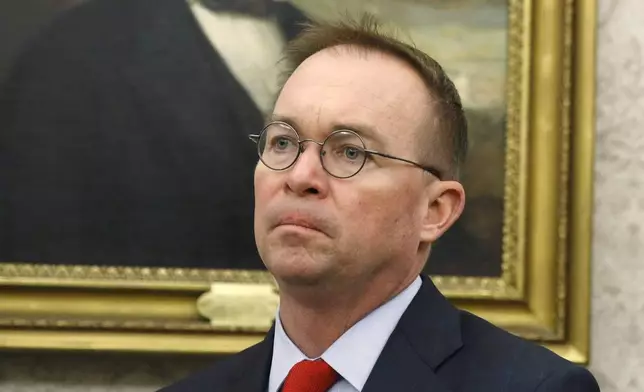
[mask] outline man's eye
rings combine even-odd
[[[274,139],[273,137],[271,144],[274,149],[281,150],[285,150],[290,148],[294,145],[293,141],[286,137],[275,137]]]
[[[350,145],[345,145],[338,149],[336,153],[343,159],[350,161],[361,161],[364,155],[364,151],[357,147]]]
[[[353,160],[357,159],[360,155],[360,151],[357,149],[353,147],[346,147],[344,151],[345,151],[345,156],[350,159]]]

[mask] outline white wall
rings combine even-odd
[[[644,392],[644,163],[644,2],[640,0],[599,0],[600,20],[598,43],[597,143],[596,147],[593,264],[592,333],[592,369],[598,378],[604,392]]]

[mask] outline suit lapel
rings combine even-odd
[[[274,326],[267,334],[264,340],[255,346],[249,349],[243,354],[245,357],[240,366],[235,369],[236,373],[232,375],[225,391],[236,392],[264,392],[267,388],[273,348]]]
[[[423,284],[418,293],[405,312],[384,348],[362,392],[382,392],[395,390],[406,391],[416,391],[449,392],[450,390],[436,375],[437,368],[462,346],[459,313],[436,288],[429,278],[423,277]]]
[[[371,374],[362,392],[381,392],[400,391],[413,392],[418,391],[449,392],[450,390],[442,384],[434,372],[422,359],[403,334],[395,333],[390,339],[381,356],[374,367]]]

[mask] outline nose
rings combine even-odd
[[[286,185],[290,191],[300,196],[315,195],[320,198],[326,197],[328,190],[328,183],[329,177],[322,166],[320,158],[320,151],[321,147],[315,142],[311,141],[310,143],[303,143],[301,146],[302,150],[296,162],[288,171]]]

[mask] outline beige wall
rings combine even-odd
[[[604,392],[644,392],[644,261],[644,130],[644,0],[599,0],[600,15],[598,62],[598,98],[596,179],[594,223],[593,268],[592,369],[598,378]],[[99,354],[14,354],[0,353],[0,392],[82,391],[86,392],[113,391],[129,392],[150,391],[208,363],[207,359],[172,357],[121,356]]]
[[[598,40],[597,144],[596,148],[593,262],[592,335],[592,368],[600,381],[604,392],[644,392],[644,89],[644,2],[640,0],[600,0],[600,22]]]

